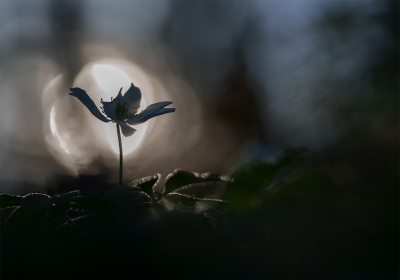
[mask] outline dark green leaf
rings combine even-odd
[[[232,182],[229,183],[227,187],[227,199],[229,203],[228,211],[235,213],[244,213],[249,211],[254,208],[258,207],[261,203],[261,196],[265,194],[270,184],[277,184],[289,174],[293,173],[293,164],[301,159],[308,151],[308,149],[300,147],[301,148],[294,148],[283,151],[281,156],[273,163],[257,163],[240,169],[234,173]]]
[[[220,176],[215,174],[209,173],[202,173],[204,174],[199,173],[183,171],[177,168],[174,172],[168,175],[165,181],[165,188],[163,193],[164,195],[172,192],[182,187],[192,184],[199,183],[203,183],[215,181],[228,181],[229,179],[225,176]]]
[[[197,198],[197,201],[201,202],[215,208],[217,208],[219,209],[223,207],[226,207],[228,202],[224,200],[217,199],[205,198]]]
[[[264,204],[271,206],[290,203],[291,204],[297,203],[310,205],[313,203],[320,203],[334,197],[335,193],[335,188],[333,182],[329,178],[322,174],[315,171],[304,171],[293,176],[282,184],[280,186],[264,199]]]
[[[161,174],[158,173],[154,175],[142,178],[131,183],[131,185],[137,187],[142,191],[149,195],[150,197],[154,197],[154,190],[159,181],[161,177]]]
[[[110,220],[110,217],[100,216],[89,215],[85,215],[78,217],[70,220],[77,226],[72,228],[68,222],[66,222],[59,227],[57,229],[54,233],[54,236],[61,237],[64,235],[64,238],[71,234],[75,235],[77,232],[81,232],[91,227],[101,224]]]
[[[69,202],[71,201],[80,194],[80,191],[78,190],[74,190],[76,191],[73,191],[59,195],[58,197],[58,201],[65,201]]]
[[[148,209],[152,209],[152,211],[151,213],[154,219],[158,219],[165,215],[169,213],[171,209],[166,205],[159,203]]]
[[[118,204],[115,202],[109,199],[98,196],[77,196],[74,201],[75,205],[73,206],[75,209],[101,213],[110,215],[114,215],[118,214],[119,208]]]
[[[52,236],[50,236],[48,243],[52,246],[56,246],[61,244],[65,242],[70,239],[74,238],[77,233],[86,230],[88,227],[88,219],[89,221],[91,216],[87,215],[85,215],[72,219],[72,221],[78,226],[76,227],[71,227],[71,225],[67,222],[64,223],[55,230]]]
[[[194,207],[196,204],[198,200],[197,201],[196,197],[192,196],[180,196],[180,203],[186,206],[190,207]]]
[[[196,205],[197,202],[202,202],[206,204],[214,206],[218,206],[221,204],[226,204],[226,201],[221,200],[217,199],[199,198],[192,196],[187,195],[173,192],[166,195],[165,198],[170,202],[176,205],[180,203],[186,206],[192,207]]]
[[[150,202],[146,202],[141,204],[136,208],[136,212],[140,213],[144,213],[149,209],[151,208],[153,204]]]
[[[171,193],[169,194],[165,196],[164,196],[166,200],[176,205],[178,205],[180,202],[180,194],[176,193]]]
[[[64,213],[69,209],[72,207],[72,201],[78,196],[80,192],[79,190],[75,190],[75,191],[70,192],[59,195],[55,195],[56,199],[55,206],[57,209],[53,208],[55,207],[50,207],[49,210],[49,215],[54,219],[59,219],[60,214],[59,211],[63,212]]]
[[[292,148],[284,150],[279,158],[278,157],[277,164],[281,167],[297,159],[309,151],[307,148],[303,147],[299,147],[295,148]]]
[[[58,220],[62,218],[62,216],[60,212],[62,210],[57,209],[56,206],[51,206],[53,207],[49,207],[47,212],[50,218],[55,219],[53,220]],[[63,212],[65,212],[64,210]]]
[[[227,221],[228,217],[228,215],[225,211],[213,208],[210,208],[203,213],[204,216],[207,217],[210,224],[213,228],[217,228],[218,227],[220,223]]]
[[[300,147],[298,148],[294,148],[288,149],[282,152],[281,156],[277,159],[275,163],[276,167],[276,171],[269,185],[267,187],[270,189],[264,189],[264,194],[268,192],[272,188],[280,182],[298,170],[301,164],[306,162],[305,159],[306,157],[310,157],[311,154],[309,150],[305,148]]]
[[[202,213],[207,217],[210,217],[218,220],[222,220],[227,218],[227,213],[224,211],[219,209],[211,208]]]
[[[55,247],[62,245],[71,240],[86,233],[88,229],[93,228],[101,224],[103,224],[109,220],[109,218],[104,216],[90,215],[85,215],[72,219],[72,223],[76,224],[76,227],[71,227],[69,223],[67,222],[61,225],[54,233],[49,239],[49,243],[53,250],[57,248]],[[68,242],[67,245],[68,247]]]
[[[21,199],[19,204],[21,208],[22,209],[23,209],[25,213],[29,215],[47,208],[54,204],[58,198],[58,195],[50,197],[50,196],[43,194],[36,193],[32,193],[25,196]]]
[[[82,230],[86,228],[89,228],[109,221],[113,218],[103,216],[85,215],[72,219],[72,220],[77,227],[77,229]],[[66,227],[72,230],[72,231],[76,229],[76,228],[71,227],[67,222],[65,223],[58,228],[60,229]]]
[[[12,228],[17,225],[21,223],[21,221],[28,215],[26,215],[21,207],[17,207],[8,217],[5,222],[5,228]]]
[[[157,191],[154,191],[154,193],[156,197],[156,198],[160,199],[163,195],[163,194]]]
[[[6,194],[0,194],[0,209],[2,209],[10,207],[14,207],[19,206],[19,203],[22,198],[21,196],[18,196]]]
[[[261,189],[270,182],[278,167],[276,164],[262,163],[258,163],[242,168],[235,172],[232,177],[232,182],[228,183],[227,189],[228,211],[234,213],[244,213],[249,211],[256,206],[257,206]]]

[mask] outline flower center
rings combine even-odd
[[[118,98],[116,101],[116,110],[115,108],[116,118],[118,120],[124,120],[126,119],[129,112],[128,110],[129,106],[129,104],[130,103],[126,102],[122,104],[120,102]]]

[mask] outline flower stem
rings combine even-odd
[[[119,144],[120,161],[119,170],[119,185],[122,186],[123,178],[123,156],[122,145],[120,131],[120,127],[118,123],[117,126],[117,132]]]

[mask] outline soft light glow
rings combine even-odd
[[[69,151],[65,142],[66,141],[63,141],[57,131],[57,129],[55,121],[55,111],[54,106],[53,106],[50,113],[50,126],[52,134],[57,140],[60,145],[65,151],[68,154],[70,154],[70,151]]]
[[[118,68],[114,66],[105,64],[97,64],[92,67],[92,71],[96,81],[101,89],[107,94],[111,97],[114,93],[114,98],[118,92],[121,87],[125,88],[127,90],[130,86],[131,82],[132,82],[130,78],[125,72]]]
[[[121,87],[123,87],[122,93],[124,94],[126,90],[128,90],[132,82],[136,85],[136,81],[121,69],[113,65],[107,64],[97,64],[92,66],[92,73],[101,91],[101,96],[104,101],[110,101],[111,97],[115,97],[118,93]],[[127,137],[122,136],[123,153],[128,154],[138,147],[144,137],[147,127],[147,123],[146,123],[133,127],[137,130],[133,136]],[[106,133],[109,144],[115,153],[119,153],[119,147],[116,130],[116,124],[110,123],[104,123],[104,129]],[[145,92],[144,92],[140,106],[139,112],[145,108],[146,108]]]

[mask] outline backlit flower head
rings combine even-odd
[[[167,101],[159,102],[150,105],[144,110],[142,112],[138,113],[142,96],[140,89],[132,83],[130,87],[123,96],[122,93],[122,87],[117,96],[109,102],[101,100],[102,105],[101,109],[105,116],[100,111],[93,101],[83,89],[79,88],[71,88],[71,95],[78,98],[89,110],[93,115],[103,122],[107,122],[111,121],[120,125],[122,133],[125,137],[133,135],[136,130],[129,125],[134,125],[141,124],[154,117],[173,112],[175,112],[176,108],[164,108],[174,102]]]

